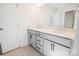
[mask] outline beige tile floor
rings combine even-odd
[[[12,51],[6,53],[1,56],[42,56],[42,54],[40,54],[37,50],[32,47],[33,46],[28,45],[28,46],[20,48],[18,48]]]

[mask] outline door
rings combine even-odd
[[[44,40],[44,55],[49,56],[53,56],[54,52],[54,43],[50,41],[46,40]]]
[[[2,8],[2,4],[0,4],[0,44],[1,42],[2,36],[1,32],[2,34],[1,25],[1,20]]]
[[[56,44],[55,43],[54,50],[54,56],[69,56],[69,49],[60,45]]]
[[[3,53],[14,49],[20,46],[18,44],[19,40],[17,39],[18,37],[18,29],[17,22],[18,24],[17,15],[17,9],[16,4],[9,4],[5,3],[7,4],[2,4],[1,9],[2,9],[1,20],[0,18],[1,23],[0,21],[1,25],[1,29],[2,27],[3,29],[1,33],[2,36],[1,41],[1,42]]]
[[[28,33],[29,35],[29,41],[32,46],[35,47],[35,35],[34,35],[30,33]]]
[[[65,15],[64,26],[66,28],[74,28],[74,24],[75,20],[74,18],[75,18],[74,14],[75,16],[74,11],[67,11],[66,13],[65,11]]]

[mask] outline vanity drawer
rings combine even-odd
[[[44,37],[49,40],[53,41],[60,44],[70,47],[71,41],[72,40],[60,37],[54,35],[44,34]]]
[[[36,31],[36,35],[40,37],[43,37],[43,33],[38,31]]]
[[[43,38],[37,37],[36,38],[36,43],[43,45]]]
[[[35,31],[30,29],[28,29],[28,32],[35,35]]]
[[[43,47],[37,43],[36,44],[36,49],[40,52],[42,53],[43,51]]]

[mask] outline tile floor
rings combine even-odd
[[[35,49],[31,46],[30,45],[25,47],[15,49],[15,50],[8,52],[2,55],[3,56],[42,56],[42,54],[41,54]]]

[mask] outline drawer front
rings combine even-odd
[[[35,31],[30,29],[28,29],[28,32],[35,35]]]
[[[43,37],[43,33],[41,32],[36,31],[36,35],[40,37]]]
[[[36,43],[37,43],[41,45],[43,45],[43,38],[37,37],[36,38]]]
[[[37,44],[36,43],[36,48],[39,52],[43,53],[43,47],[41,45]]]
[[[52,35],[44,34],[44,37],[49,40],[53,41],[66,46],[70,47],[71,40],[70,40],[63,38],[57,37]]]

